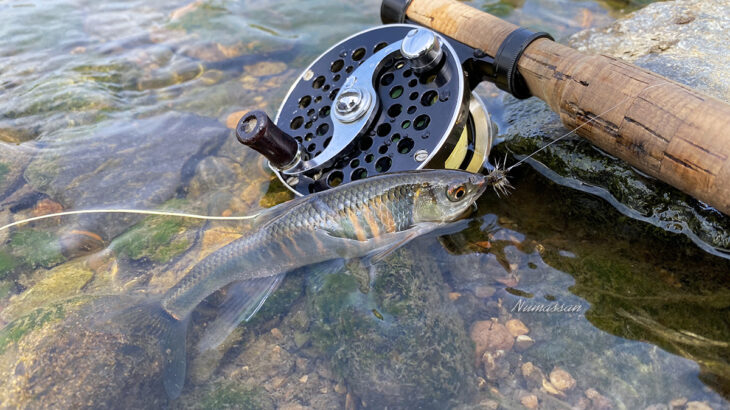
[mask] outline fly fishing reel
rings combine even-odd
[[[426,28],[407,24],[392,24],[360,32],[331,47],[304,70],[283,101],[274,123],[260,110],[243,115],[236,129],[238,139],[267,157],[272,168],[287,187],[299,195],[322,191],[344,183],[387,172],[432,168],[449,168],[479,172],[485,167],[492,142],[492,125],[484,102],[472,91],[481,80],[495,78],[494,60],[481,52]]]

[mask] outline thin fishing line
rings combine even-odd
[[[628,96],[615,105],[591,119],[585,122],[567,133],[552,141],[546,144],[526,157],[520,160],[516,163],[508,168],[507,168],[505,172],[508,172],[548,147],[569,136],[584,126],[596,121],[622,104],[623,104],[633,97]],[[648,90],[652,88],[664,85],[669,84],[669,82],[665,82],[657,84],[648,87],[641,91],[640,93]],[[636,98],[640,95],[638,94],[632,98]]]
[[[174,212],[146,210],[126,209],[109,209],[101,210],[98,209],[94,210],[82,210],[68,211],[49,214],[16,221],[0,227],[0,231],[19,225],[35,221],[61,216],[100,213],[121,213],[179,217],[207,220],[243,220],[252,219],[260,215],[260,212],[252,215],[240,216],[212,216]]]

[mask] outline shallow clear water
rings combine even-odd
[[[730,390],[730,261],[707,254],[686,238],[625,217],[601,199],[556,185],[526,166],[513,175],[514,194],[502,200],[489,192],[479,201],[478,211],[460,232],[418,239],[381,264],[375,287],[365,294],[355,272],[324,276],[307,269],[292,273],[251,322],[239,328],[218,351],[188,354],[188,378],[181,398],[169,404],[161,385],[154,336],[106,335],[91,323],[129,305],[129,296],[163,292],[210,251],[237,237],[245,223],[205,223],[171,218],[110,215],[56,218],[0,232],[0,368],[3,406],[50,407],[106,406],[127,407],[259,408],[406,407],[519,408],[535,396],[542,408],[644,408],[682,398],[726,409]],[[379,2],[204,1],[168,2],[15,1],[0,3],[0,223],[63,210],[116,207],[165,208],[217,215],[242,215],[292,198],[255,154],[238,144],[228,128],[246,109],[261,108],[273,116],[292,81],[319,53],[346,36],[379,23]],[[642,3],[529,0],[525,1],[474,1],[470,4],[562,39],[581,29],[606,24]],[[192,347],[222,298],[214,294],[193,315],[188,342]],[[491,86],[479,89],[501,127],[501,97]],[[471,339],[484,340],[481,332],[492,341],[488,356],[477,355]],[[564,307],[562,313],[529,311],[539,305]],[[528,333],[516,340],[511,332]]]

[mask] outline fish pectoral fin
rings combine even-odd
[[[364,266],[369,267],[380,262],[390,255],[396,250],[403,246],[415,238],[433,230],[439,226],[435,223],[419,223],[408,229],[400,232],[390,233],[384,234],[377,238],[377,241],[385,244],[374,249],[365,255],[362,260]]]
[[[205,334],[201,338],[198,344],[198,351],[203,352],[218,347],[241,322],[249,320],[262,306],[266,300],[278,287],[286,273],[276,275],[235,282],[229,286],[225,301],[220,305],[218,317],[208,324]]]

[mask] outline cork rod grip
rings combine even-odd
[[[626,161],[640,170],[661,180],[730,215],[730,105],[661,76],[617,59],[598,55],[585,55],[573,49],[546,39],[537,39],[525,50],[518,62],[518,69],[532,94],[546,102],[560,117],[565,126],[572,129],[594,120],[576,131],[605,151]],[[494,56],[502,42],[517,26],[453,0],[413,0],[406,11],[408,19],[437,31]]]

